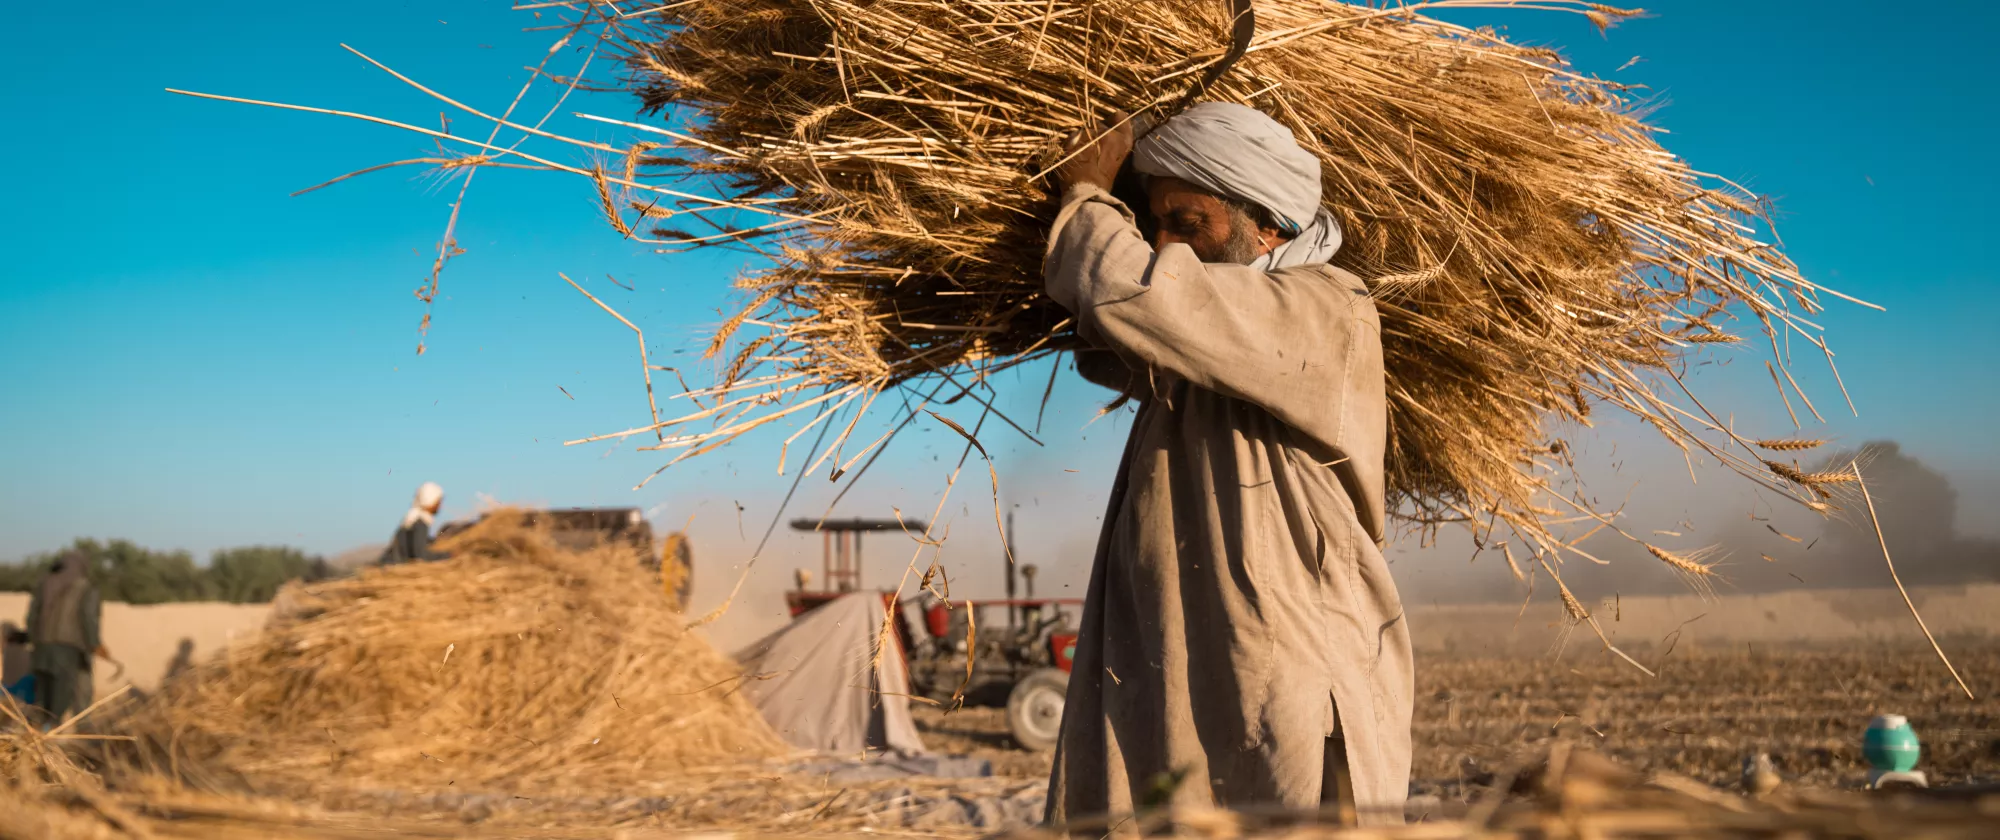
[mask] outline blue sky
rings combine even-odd
[[[656,355],[692,360],[741,260],[724,253],[659,257],[606,231],[582,182],[553,174],[486,171],[475,185],[458,236],[468,251],[448,268],[425,356],[414,355],[422,306],[413,298],[455,193],[412,169],[378,173],[296,198],[287,193],[364,166],[431,152],[418,136],[348,120],[170,96],[169,87],[367,112],[434,127],[440,106],[338,48],[344,42],[475,106],[500,109],[551,39],[501,2],[353,2],[327,5],[139,4],[89,21],[89,38],[21,38],[5,52],[0,108],[19,122],[0,138],[8,164],[0,174],[0,222],[11,252],[0,278],[0,561],[55,547],[78,535],[115,536],[203,553],[223,545],[278,541],[328,553],[386,537],[415,483],[436,479],[448,488],[447,516],[471,511],[478,493],[513,502],[641,505],[674,528],[694,515],[706,597],[747,550],[787,486],[763,443],[722,452],[632,492],[658,459],[625,447],[560,447],[559,440],[631,426],[645,415],[631,335],[556,278],[565,271],[646,328]],[[1990,361],[1998,348],[1985,309],[1992,269],[1994,98],[1984,36],[2000,19],[1987,3],[1891,15],[1872,3],[1669,2],[1601,37],[1579,18],[1532,12],[1480,15],[1517,39],[1561,46],[1587,70],[1651,87],[1670,150],[1777,199],[1788,250],[1816,279],[1888,307],[1885,314],[1837,304],[1824,317],[1862,417],[1848,419],[1829,378],[1802,364],[1832,434],[1849,441],[1889,437],[1953,477],[1975,524],[1988,530],[2000,486],[2000,445],[1984,426],[1996,407]],[[1114,417],[1085,428],[1097,394],[1067,376],[1046,421],[1046,449],[999,437],[1008,504],[1023,504],[1022,544],[1064,568],[1085,564],[1123,430]],[[868,515],[932,509],[947,464],[945,433],[914,434],[844,510]],[[1782,422],[1766,380],[1710,375],[1746,422]],[[29,4],[12,13],[20,32],[68,33],[76,19],[57,5]],[[991,520],[982,476],[954,496],[961,534]],[[629,118],[632,104],[613,95],[578,95],[568,109]],[[1008,399],[1031,415],[1043,381],[1029,371]],[[787,536],[773,578],[817,546]],[[612,140],[618,135],[571,120],[564,129]],[[989,564],[978,541],[962,551],[975,569]],[[803,509],[827,500],[821,484],[802,491]],[[1686,481],[1676,459],[1661,479]]]

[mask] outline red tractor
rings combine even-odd
[[[1005,599],[943,601],[927,593],[898,600],[895,591],[882,592],[910,678],[913,693],[944,703],[962,688],[968,703],[1005,707],[1012,736],[1023,747],[1037,750],[1051,748],[1057,740],[1077,633],[1073,609],[1082,599],[1034,597],[1034,566],[1008,564]],[[803,518],[790,523],[794,530],[820,532],[823,537],[823,577],[820,589],[809,589],[812,575],[804,569],[797,571],[797,589],[785,595],[794,618],[848,593],[862,590],[860,567],[861,534],[872,531],[923,533],[923,523],[857,519],[820,521]],[[1016,597],[1017,578],[1026,582],[1025,597]],[[1011,515],[1007,524],[1011,544]]]

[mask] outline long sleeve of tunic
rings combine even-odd
[[[436,561],[446,559],[447,555],[431,548],[432,539],[429,523],[417,522],[410,525],[407,530],[408,554],[413,560],[424,561]]]
[[[79,605],[79,626],[84,644],[83,649],[87,655],[92,654],[102,645],[101,634],[101,593],[92,585],[85,592]]]
[[[380,562],[385,565],[414,562],[436,561],[446,559],[448,555],[430,548],[431,542],[430,524],[419,520],[400,524]]]
[[[34,644],[41,625],[41,614],[43,607],[43,587],[38,583],[31,595],[23,632],[29,644]]]
[[[1111,351],[1099,349],[1083,349],[1075,352],[1075,363],[1077,372],[1088,381],[1121,393],[1128,391],[1132,383],[1131,371],[1120,357]]]
[[[1122,360],[1141,404],[1112,493],[1087,596],[1050,797],[1051,820],[1126,813],[1146,804],[1315,807],[1335,800],[1336,775],[1346,780],[1366,822],[1399,822],[1408,779],[1411,672],[1409,641],[1399,598],[1380,550],[1384,519],[1382,464],[1386,425],[1379,322],[1364,285],[1351,274],[1320,264],[1264,272],[1247,266],[1204,264],[1183,244],[1155,251],[1141,238],[1126,207],[1099,189],[1073,190],[1056,221],[1044,269],[1047,292],[1076,316],[1084,338]]]

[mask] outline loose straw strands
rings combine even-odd
[[[1936,654],[1969,700],[1976,700],[1976,696],[1947,657],[1919,613],[1896,571],[1870,495],[1862,478],[1858,461],[1850,463],[1849,469],[1863,498],[1889,574],[1917,624]]]
[[[945,380],[983,405],[994,374],[1080,345],[1070,316],[1043,294],[1040,266],[1055,205],[1046,174],[1061,157],[1059,140],[1119,109],[1163,116],[1227,50],[1228,4],[1207,0],[907,0],[689,0],[668,4],[582,0],[573,7],[625,70],[617,84],[673,125],[586,116],[639,131],[647,138],[622,147],[495,121],[604,158],[588,168],[460,137],[477,155],[584,176],[618,235],[665,249],[739,247],[760,258],[736,283],[744,301],[708,344],[718,379],[685,395],[703,409],[644,427],[683,461],[803,409],[842,405],[837,452],[884,391]],[[1566,10],[1604,27],[1631,13],[1575,0],[1433,0],[1377,9],[1326,0],[1259,0],[1257,34],[1243,57],[1202,96],[1257,106],[1287,125],[1322,162],[1326,202],[1346,234],[1337,263],[1377,283],[1391,432],[1385,464],[1392,511],[1409,523],[1484,522],[1514,530],[1537,556],[1591,555],[1553,532],[1556,508],[1590,507],[1554,490],[1550,421],[1590,425],[1605,407],[1639,417],[1693,461],[1707,458],[1816,508],[1837,475],[1808,475],[1763,455],[1805,445],[1742,436],[1682,380],[1690,354],[1739,346],[1747,325],[1771,344],[1773,382],[1814,410],[1779,354],[1779,334],[1800,336],[1833,358],[1816,322],[1823,294],[1767,235],[1764,203],[1730,182],[1701,173],[1660,147],[1622,86],[1575,72],[1556,54],[1426,16],[1433,11],[1476,9]],[[824,456],[838,476],[852,457]]]
[[[1287,122],[1325,162],[1328,200],[1350,235],[1340,260],[1366,277],[1423,277],[1379,294],[1392,399],[1391,487],[1398,509],[1423,522],[1462,508],[1528,510],[1541,488],[1520,470],[1549,415],[1588,422],[1585,395],[1641,416],[1687,452],[1704,452],[1778,490],[1795,489],[1756,459],[1751,443],[1685,410],[1669,380],[1684,349],[1739,340],[1714,322],[1734,307],[1774,332],[1805,329],[1790,305],[1817,312],[1817,291],[1774,247],[1751,238],[1762,213],[1754,197],[1714,184],[1658,148],[1614,85],[1574,74],[1552,55],[1420,16],[1423,9],[1524,4],[1440,2],[1382,11],[1322,2],[1260,2],[1261,37],[1212,97],[1245,99]],[[796,213],[838,210],[797,238],[779,236],[779,263],[741,282],[756,298],[743,317],[778,324],[808,377],[783,395],[898,381],[954,365],[1017,361],[1022,347],[1074,347],[1039,288],[1040,235],[1049,210],[1044,173],[1057,138],[1117,107],[1137,109],[1172,99],[1188,76],[1220,51],[1218,3],[1145,3],[1145,14],[1123,14],[1126,5],[717,1],[686,4],[626,34],[632,83],[648,107],[700,115],[680,150],[743,185],[736,198],[783,195]],[[1621,14],[1602,6],[1556,3],[1605,23]]]

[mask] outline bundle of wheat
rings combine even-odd
[[[504,511],[441,543],[449,562],[370,568],[355,578],[297,587],[264,634],[177,678],[113,726],[138,738],[138,758],[147,769],[209,786],[264,788],[335,781],[347,785],[531,788],[560,782],[610,790],[690,768],[774,756],[785,749],[755,711],[734,692],[740,671],[686,626],[628,546],[613,542],[589,551],[565,551],[515,513]]]
[[[1595,405],[1637,414],[1689,455],[1702,453],[1816,507],[1842,476],[1809,473],[1759,454],[1804,447],[1802,442],[1746,439],[1693,397],[1679,378],[1688,353],[1741,340],[1729,323],[1747,322],[1775,344],[1787,332],[1826,350],[1813,322],[1821,292],[1774,245],[1756,238],[1763,209],[1749,193],[1695,171],[1660,147],[1617,85],[1571,71],[1558,55],[1423,16],[1425,10],[1476,7],[1563,8],[1605,26],[1629,13],[1593,3],[1420,2],[1379,9],[1323,0],[1255,2],[1256,38],[1200,96],[1254,105],[1283,121],[1322,162],[1325,200],[1347,234],[1336,262],[1370,280],[1383,323],[1392,435],[1387,465],[1393,510],[1408,521],[1513,526],[1540,561],[1576,548],[1546,525],[1559,517],[1610,520],[1552,479],[1571,466],[1549,417],[1588,425]],[[655,446],[699,454],[782,416],[815,412],[800,434],[858,400],[864,411],[884,389],[921,380],[962,392],[1001,370],[1071,346],[1070,320],[1042,294],[1040,268],[1058,140],[1120,108],[1161,116],[1189,98],[1191,82],[1224,60],[1236,4],[1208,1],[867,2],[863,0],[694,0],[669,4],[602,4],[607,34],[628,49],[629,83],[649,110],[687,115],[686,128],[625,149],[622,176],[596,174],[607,214],[621,233],[670,247],[753,243],[771,264],[738,281],[750,299],[713,337],[711,355],[735,345],[706,409],[635,431],[714,425],[666,438]],[[722,199],[663,194],[660,179],[696,175]],[[841,452],[851,420],[827,452]]]
[[[585,167],[407,124],[390,123],[475,148],[465,156],[421,159],[470,173],[483,166],[544,167],[590,178],[613,228],[665,249],[742,248],[760,261],[738,284],[747,299],[708,344],[721,378],[691,393],[697,410],[632,429],[571,442],[649,435],[681,461],[787,417],[801,422],[778,456],[815,427],[839,432],[805,469],[844,473],[896,434],[853,448],[847,441],[884,392],[912,387],[906,419],[937,398],[969,398],[1025,434],[988,399],[992,374],[1075,347],[1071,320],[1043,294],[1039,268],[1054,203],[1048,178],[1065,138],[1121,109],[1162,118],[1194,98],[1242,102],[1273,115],[1322,161],[1325,201],[1347,236],[1335,262],[1369,280],[1382,320],[1391,434],[1386,466],[1393,513],[1408,523],[1464,522],[1483,534],[1511,527],[1534,564],[1554,575],[1563,556],[1584,554],[1577,532],[1607,530],[1641,543],[1569,482],[1574,467],[1554,421],[1586,425],[1604,407],[1640,417],[1690,457],[1706,457],[1819,510],[1848,474],[1808,472],[1767,453],[1805,448],[1809,442],[1745,438],[1682,381],[1691,354],[1759,332],[1773,347],[1772,381],[1818,411],[1783,366],[1781,337],[1832,354],[1813,320],[1823,295],[1773,243],[1760,199],[1663,151],[1622,86],[1574,71],[1556,54],[1427,16],[1431,11],[1510,8],[1570,11],[1606,27],[1631,13],[1579,0],[1430,0],[1380,8],[1326,0],[750,0],[584,0],[540,5],[574,11],[561,41],[619,53],[628,72],[621,85],[676,128],[582,115],[647,133],[627,147],[571,138],[432,94],[495,125],[592,151],[601,163]],[[448,230],[437,265],[455,251]]]

